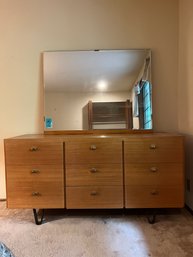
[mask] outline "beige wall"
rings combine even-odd
[[[193,135],[193,98],[192,100],[193,92],[193,14],[193,0],[180,0],[180,26],[179,49],[179,56],[180,60],[179,65],[179,107],[180,105],[179,112],[179,125],[180,131],[184,132],[184,133]]]
[[[41,62],[40,53],[45,50],[102,49],[139,48],[152,48],[153,78],[153,98],[154,126],[155,130],[177,131],[178,127],[177,112],[178,103],[177,92],[178,36],[178,0],[83,0],[35,0],[31,1],[21,0],[14,1],[8,0],[0,0],[0,30],[1,36],[0,59],[0,86],[1,90],[0,99],[0,116],[1,120],[0,131],[0,198],[5,197],[3,142],[3,138],[26,133],[37,133],[43,131],[43,90],[41,84]]]
[[[190,179],[190,192],[186,190],[186,201],[187,205],[193,209],[193,96],[193,35],[193,17],[192,13],[193,9],[193,0],[180,0],[180,15],[179,32],[180,30],[179,37],[179,131],[186,135],[185,145],[186,161],[186,179]]]

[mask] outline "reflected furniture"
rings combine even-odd
[[[36,222],[38,224],[36,209],[60,208],[71,209],[121,209],[144,208],[182,208],[184,205],[184,157],[183,136],[175,134],[163,133],[151,133],[147,134],[137,133],[138,134],[74,135],[26,135],[8,139],[5,139],[5,153],[7,196],[7,208],[29,208],[34,209]]]
[[[133,127],[132,106],[132,104],[129,99],[125,101],[115,102],[97,102],[89,101],[87,105],[83,108],[83,129],[90,129],[88,130],[95,129],[132,129]]]

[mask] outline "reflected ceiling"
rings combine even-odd
[[[128,91],[133,85],[139,73],[139,71],[142,67],[144,59],[147,55],[147,49],[135,50],[114,50],[76,51],[66,51],[44,52],[44,85],[46,85],[46,91],[64,92],[89,92],[102,91],[107,92],[114,91]]]

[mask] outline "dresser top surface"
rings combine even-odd
[[[69,135],[71,134],[65,135],[56,135],[36,134],[26,134],[10,138],[4,139],[7,140],[11,140],[15,139],[20,140],[24,139],[31,140],[29,139],[49,140],[53,140],[60,141],[77,139],[92,138],[116,138],[124,139],[135,138],[141,138],[168,137],[173,137],[171,136],[178,137],[183,137],[183,135],[178,133],[166,133],[160,132],[162,133],[156,132],[152,133],[150,133],[144,134],[146,133],[127,134],[102,134],[104,133],[98,134],[94,134],[88,135],[90,134],[82,135],[84,134],[78,135]]]

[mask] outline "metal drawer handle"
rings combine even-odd
[[[42,195],[38,192],[32,192],[32,196],[39,196]]]
[[[158,195],[160,193],[156,190],[152,190],[154,191],[151,191],[151,195]]]
[[[96,145],[91,145],[90,148],[90,150],[96,150],[97,149]]]
[[[155,144],[152,144],[148,147],[151,149],[156,149],[157,148]]]
[[[157,172],[158,171],[157,167],[151,167],[150,170],[152,172]]]
[[[92,173],[96,173],[97,171],[97,169],[95,168],[91,168],[90,171]]]
[[[38,147],[34,146],[30,147],[29,151],[32,151],[33,152],[38,150]]]
[[[97,192],[95,191],[93,191],[89,194],[92,196],[96,196],[97,194]]]
[[[40,172],[38,169],[32,169],[31,172],[32,174],[36,174]]]

